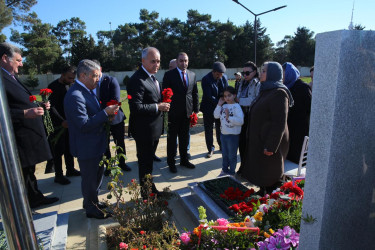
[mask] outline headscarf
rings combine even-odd
[[[299,71],[292,63],[288,62],[287,62],[282,65],[282,68],[285,70],[284,83],[287,87],[288,89],[292,88],[297,80],[300,76],[300,72]]]
[[[267,90],[278,88],[282,88],[283,89],[287,92],[289,99],[289,107],[291,107],[294,105],[294,101],[292,96],[288,88],[284,85],[282,80],[283,78],[283,73],[282,75],[283,70],[281,65],[279,63],[275,62],[268,62],[267,65],[267,70],[266,81],[261,83],[260,92]]]

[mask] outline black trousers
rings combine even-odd
[[[44,198],[44,196],[40,190],[38,189],[37,180],[35,174],[35,165],[30,165],[32,166],[24,167],[23,166],[22,171],[23,177],[28,199],[30,204],[34,203]]]
[[[55,145],[54,145],[49,141],[51,149],[53,156],[53,160],[55,171],[55,175],[58,176],[63,176],[62,161],[62,156],[64,156],[66,168],[67,171],[72,171],[74,168],[74,159],[70,152],[69,139],[69,133],[67,129],[62,135]]]
[[[168,127],[167,150],[167,161],[168,165],[175,165],[176,148],[177,150],[176,140],[178,135],[180,157],[181,162],[188,160],[187,155],[187,150],[189,142],[189,131],[190,121],[188,117],[184,116],[168,116]]]
[[[159,141],[160,140],[145,139],[141,139],[137,138],[139,139],[135,139],[136,143],[138,161],[139,173],[139,178],[141,186],[143,186],[144,182],[144,177],[148,174],[152,174],[153,168],[153,157],[157,148]]]
[[[120,123],[113,125],[110,126],[110,132],[113,138],[115,145],[121,147],[121,149],[119,149],[116,151],[118,155],[119,154],[123,153],[122,154],[126,155],[126,151],[124,138],[125,134],[124,121],[120,122]],[[108,159],[111,157],[110,146],[109,144],[110,140],[108,140],[108,146],[105,155]],[[125,166],[125,160],[122,156],[119,160],[119,166]]]
[[[219,146],[221,149],[221,144],[220,135],[221,131],[220,130],[220,119],[215,119],[212,111],[212,114],[207,114],[203,113],[203,118],[205,134],[205,139],[208,152],[210,152],[213,146],[213,126],[215,123],[216,135],[216,139]]]

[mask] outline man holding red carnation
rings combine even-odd
[[[171,70],[166,72],[163,79],[163,89],[171,89],[173,93],[171,100],[170,110],[168,114],[168,128],[167,151],[167,164],[168,162],[170,172],[176,173],[177,169],[175,164],[176,148],[176,141],[177,135],[179,140],[180,166],[184,166],[191,169],[195,168],[195,165],[188,161],[187,149],[189,142],[189,137],[190,117],[194,111],[194,113],[198,113],[198,107],[199,103],[198,96],[198,92],[195,73],[187,69],[189,61],[188,56],[185,52],[179,52],[177,59],[177,68]]]
[[[57,197],[45,197],[38,188],[37,181],[35,174],[35,164],[48,160],[52,158],[49,145],[46,138],[46,134],[42,118],[44,112],[44,108],[38,106],[35,102],[36,98],[32,97],[32,93],[19,81],[15,74],[18,74],[18,68],[23,66],[22,61],[21,50],[12,44],[6,43],[0,43],[0,63],[3,79],[3,83],[6,93],[15,137],[25,185],[30,207],[34,208],[39,206],[53,203],[59,200]],[[50,102],[44,103],[46,109],[50,109]]]
[[[105,207],[105,204],[100,203],[98,199],[98,193],[100,189],[104,171],[104,167],[98,166],[107,148],[108,141],[105,125],[115,114],[119,109],[118,105],[112,105],[102,109],[96,96],[93,91],[96,87],[98,83],[100,75],[100,66],[90,60],[84,59],[78,64],[77,71],[77,80],[68,91],[64,99],[64,107],[69,129],[69,134],[70,150],[73,156],[77,157],[81,172],[81,177],[82,181],[81,186],[83,198],[83,205],[86,211],[86,217],[91,218],[104,219],[109,217],[110,214],[103,213],[100,209]]]
[[[163,120],[163,112],[169,112],[170,104],[162,101],[162,98],[160,85],[155,76],[160,66],[160,53],[155,47],[147,47],[142,52],[142,65],[131,77],[127,86],[127,91],[130,97],[129,99],[130,116],[129,123],[129,129],[136,142],[137,153],[139,169],[139,177],[143,196],[147,190],[143,190],[145,182],[145,175],[152,174],[153,168],[153,160],[158,143],[162,132]],[[158,195],[162,194],[156,189],[154,182],[152,185],[152,192]]]

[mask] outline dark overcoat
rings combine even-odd
[[[289,108],[288,119],[288,125],[290,140],[289,153],[288,151],[287,159],[298,164],[301,152],[304,137],[309,135],[309,127],[311,108],[311,87],[300,79],[298,79],[290,90],[294,100],[294,106]]]
[[[287,124],[288,108],[289,101],[287,92],[279,87],[274,89],[268,90],[260,92],[258,97],[252,106],[249,112],[249,116],[247,132],[247,141],[245,162],[242,175],[252,183],[261,187],[268,187],[273,185],[281,179],[284,169],[284,161],[288,152],[289,142],[289,137]],[[268,156],[264,155],[264,149],[275,154]]]
[[[32,119],[26,119],[24,116],[24,110],[37,107],[35,103],[30,102],[29,97],[33,94],[17,79],[13,79],[8,73],[1,69],[3,77],[3,84],[5,88],[15,137],[17,145],[18,152],[22,167],[28,167],[52,158],[49,145],[46,136],[44,125],[42,120],[42,116]]]

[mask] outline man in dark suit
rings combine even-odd
[[[109,101],[114,100],[120,102],[121,93],[120,90],[120,86],[116,78],[111,76],[106,75],[101,73],[101,76],[97,87],[94,91],[100,100],[102,109],[104,109]],[[118,113],[111,122],[110,129],[114,142],[116,146],[122,148],[117,150],[117,154],[122,154],[126,155],[126,151],[124,138],[125,132],[125,125],[124,121],[126,117],[121,107],[120,106]],[[119,160],[119,167],[124,171],[131,171],[131,169],[125,162],[125,158],[121,157]],[[110,147],[108,139],[108,146],[105,154],[108,160],[111,156]],[[106,170],[104,175],[108,176],[110,172]],[[96,60],[92,60],[99,65],[101,64]]]
[[[93,91],[96,87],[98,83],[100,75],[100,66],[90,60],[85,59],[80,62],[77,68],[77,80],[68,91],[65,97],[64,102],[65,114],[68,122],[69,132],[70,149],[73,156],[77,158],[80,166],[82,182],[81,184],[83,199],[84,197],[83,205],[86,210],[86,216],[90,218],[105,219],[111,215],[103,213],[100,209],[106,206],[98,201],[98,194],[103,177],[104,167],[100,167],[99,164],[106,149],[108,144],[107,139],[107,133],[105,127],[105,123],[111,119],[120,108],[116,105],[111,105],[102,110],[100,106],[99,101]]]
[[[139,169],[139,177],[141,186],[144,187],[144,179],[147,174],[152,174],[153,168],[153,158],[162,132],[163,120],[163,112],[169,111],[170,104],[162,102],[161,93],[161,89],[159,83],[154,76],[157,72],[160,66],[160,52],[155,48],[149,47],[142,50],[142,65],[132,76],[127,86],[127,90],[131,98],[129,98],[130,116],[129,124],[131,133],[136,142],[137,153]],[[160,195],[153,182],[153,192]],[[142,196],[148,190],[143,190]]]
[[[187,154],[187,149],[189,141],[189,134],[190,120],[189,118],[192,113],[198,113],[198,107],[199,103],[198,98],[198,91],[196,81],[195,73],[187,69],[189,60],[187,54],[183,52],[180,52],[177,58],[177,68],[171,70],[166,72],[163,79],[163,89],[167,88],[171,88],[173,92],[172,100],[169,113],[168,111],[168,128],[167,151],[167,164],[168,162],[170,172],[176,173],[177,169],[175,165],[176,147],[176,139],[178,135],[179,141],[180,165],[189,168],[196,168],[193,164],[189,162]]]
[[[44,112],[43,108],[30,101],[29,97],[33,94],[18,80],[15,74],[18,74],[18,68],[23,66],[21,53],[20,49],[8,43],[0,43],[0,63],[3,83],[6,93],[15,137],[25,185],[30,207],[34,208],[39,206],[53,203],[59,200],[57,197],[46,198],[38,188],[37,181],[35,174],[35,165],[52,158],[42,119]],[[44,104],[46,109],[50,109],[50,102]]]
[[[203,94],[201,103],[200,108],[203,114],[204,127],[206,144],[208,151],[206,158],[210,158],[214,152],[215,148],[213,144],[213,125],[215,122],[217,144],[218,143],[221,151],[220,130],[220,119],[215,119],[213,115],[214,110],[220,98],[223,94],[223,90],[228,86],[228,82],[226,76],[222,74],[225,74],[226,69],[223,63],[219,62],[215,62],[213,65],[213,70],[206,75],[202,79],[202,88]]]
[[[54,182],[64,185],[69,184],[70,180],[64,177],[62,167],[62,155],[64,155],[65,162],[66,168],[66,176],[70,177],[73,176],[80,176],[80,172],[74,168],[74,159],[70,152],[69,145],[69,140],[68,125],[65,117],[64,106],[64,98],[70,85],[73,84],[76,76],[76,66],[65,66],[62,71],[60,78],[57,79],[49,84],[48,88],[52,90],[52,94],[50,95],[49,99],[51,103],[51,110],[50,114],[55,130],[53,134],[50,139],[50,143],[53,155],[54,166],[55,170],[55,177]],[[54,137],[58,135],[61,136],[57,139]],[[59,133],[63,130],[62,134]]]

